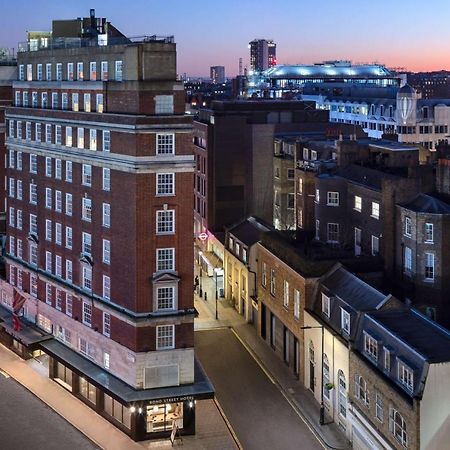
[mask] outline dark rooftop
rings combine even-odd
[[[322,281],[322,285],[328,289],[338,297],[356,310],[366,310],[375,309],[385,303],[386,296],[351,273],[341,266],[329,275]]]
[[[260,240],[263,233],[270,231],[274,227],[272,227],[261,220],[254,217],[250,217],[235,225],[228,228],[228,232],[235,237],[240,241],[246,245],[250,246],[254,244]]]
[[[414,349],[430,362],[437,363],[450,361],[450,332],[445,329],[424,316],[414,309],[407,310],[393,310],[379,311],[368,313],[368,316],[388,330],[406,344]]]
[[[428,194],[420,193],[414,199],[407,203],[398,205],[412,211],[433,214],[450,214],[450,204],[440,200]]]

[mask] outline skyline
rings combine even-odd
[[[194,7],[179,0],[173,0],[174,8],[167,8],[167,0],[153,0],[150,5],[142,0],[136,0],[125,9],[122,1],[110,0],[106,6],[104,2],[83,0],[65,5],[54,0],[46,0],[46,9],[30,7],[31,1],[18,4],[8,3],[2,7],[4,17],[20,18],[10,22],[0,35],[0,47],[17,48],[17,43],[26,40],[26,30],[50,31],[52,19],[70,19],[89,15],[89,8],[95,8],[97,17],[105,17],[127,36],[146,35],[174,35],[178,51],[178,73],[193,76],[207,76],[211,65],[225,65],[227,77],[235,76],[238,72],[238,60],[243,57],[244,67],[249,65],[248,42],[255,38],[273,39],[277,44],[277,58],[279,64],[306,64],[330,60],[346,59],[355,62],[378,62],[390,67],[404,67],[412,71],[450,70],[450,31],[446,26],[445,19],[450,13],[450,5],[443,0],[435,0],[432,12],[425,3],[400,1],[394,4],[385,0],[379,0],[376,9],[367,13],[364,6],[355,0],[346,0],[344,8],[331,0],[325,1],[323,5],[299,4],[293,0],[284,0],[283,7],[275,10],[269,0],[247,1],[243,4],[237,0],[232,0],[216,5],[204,0],[197,0]],[[419,29],[415,25],[425,18],[430,27]]]

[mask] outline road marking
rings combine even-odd
[[[255,353],[241,337],[237,333],[233,328],[230,328],[232,332],[239,341],[255,361],[271,382],[276,385],[279,391],[283,396],[295,412],[305,424],[317,440],[322,447],[326,450],[333,447],[328,445],[322,438],[315,429],[309,422],[296,405],[287,395],[282,387],[270,373],[259,359]]]
[[[0,369],[0,374],[4,376],[6,378],[10,378],[10,376],[7,372],[2,369]]]
[[[243,447],[240,442],[232,426],[224,412],[223,409],[220,404],[216,397],[213,398],[214,402],[220,413],[229,431],[239,450],[243,450]]]
[[[242,345],[252,357],[261,369],[272,383],[272,384],[276,385],[277,383],[276,381],[270,373],[265,367],[260,360],[259,360],[254,352],[248,345],[236,332],[232,327],[231,330],[234,335],[239,341]]]

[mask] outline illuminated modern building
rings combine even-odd
[[[183,434],[195,433],[195,399],[212,398],[212,387],[194,357],[193,256],[193,186],[192,119],[185,114],[184,87],[176,79],[176,46],[172,37],[128,38],[92,10],[89,18],[53,22],[52,38],[22,45],[18,57],[18,78],[13,84],[14,105],[6,110],[7,133],[8,245],[6,255],[7,281],[0,280],[1,306],[0,340],[25,358],[42,357],[51,378],[135,440],[169,436],[175,423]],[[12,329],[10,308],[15,290],[25,299],[20,330]]]
[[[210,69],[210,78],[212,83],[215,84],[220,84],[225,83],[226,79],[225,78],[225,67],[223,66],[211,66]]]
[[[249,43],[250,55],[250,71],[263,71],[276,65],[277,64],[276,53],[276,45],[273,40],[255,39]]]

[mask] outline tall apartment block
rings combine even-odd
[[[220,84],[225,83],[226,80],[225,75],[225,67],[223,66],[211,66],[210,69],[210,78],[212,83],[216,84]]]
[[[8,245],[6,255],[7,282],[1,280],[0,340],[25,358],[38,357],[48,364],[49,376],[135,440],[142,440],[170,435],[175,423],[183,435],[195,433],[195,400],[213,397],[213,389],[194,356],[193,257],[193,178],[192,121],[185,113],[183,84],[176,80],[176,46],[172,37],[151,37],[128,38],[92,10],[89,18],[53,22],[52,37],[27,43],[18,54],[18,80],[13,83],[14,105],[6,110],[8,165],[7,169]],[[18,294],[25,297],[20,330],[11,327],[12,296]]]
[[[259,39],[255,39],[249,43],[250,55],[250,69],[253,71],[263,71],[277,64],[276,53],[276,43],[272,40]]]

